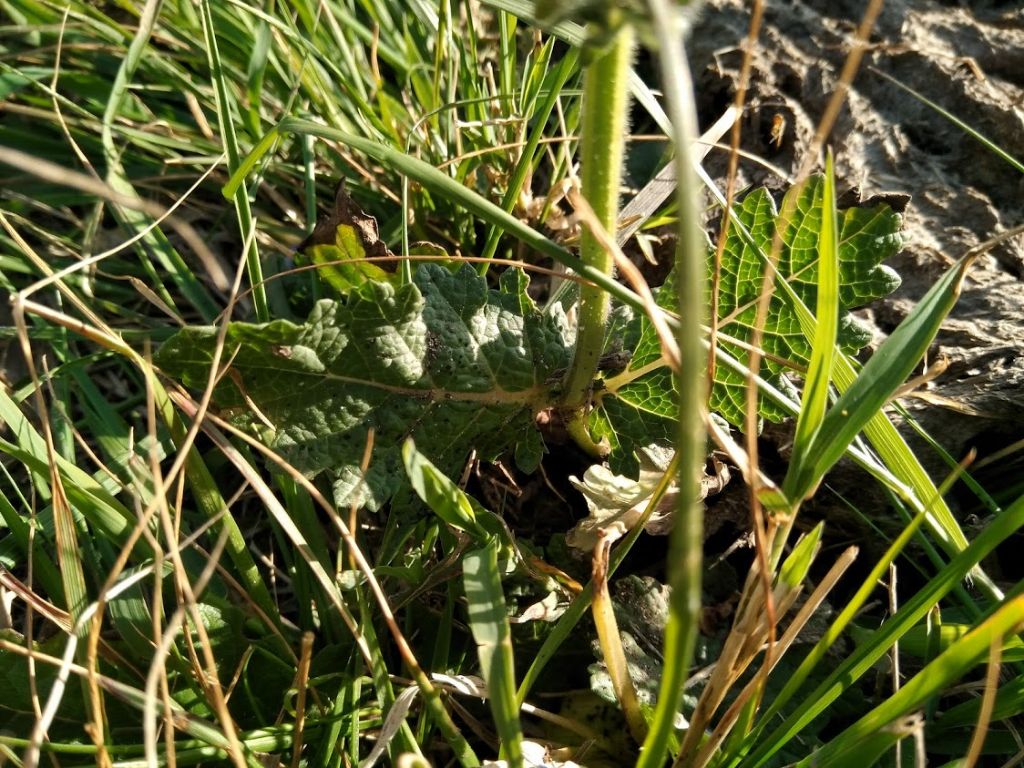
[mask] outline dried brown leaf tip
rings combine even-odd
[[[295,250],[304,252],[313,247],[320,245],[335,245],[337,240],[337,231],[340,226],[347,226],[352,228],[358,237],[367,258],[390,257],[394,255],[380,238],[376,219],[362,210],[347,191],[344,177],[338,185],[335,197],[334,208],[329,215],[320,217],[313,231]],[[382,262],[381,267],[389,268],[388,262]]]

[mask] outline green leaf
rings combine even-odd
[[[348,224],[339,224],[336,230],[335,244],[315,245],[308,249],[307,253],[314,264],[319,266],[318,272],[340,296],[346,296],[352,289],[372,280],[380,282],[399,282],[396,274],[389,273],[373,262],[366,261],[366,252],[353,226]]]
[[[596,440],[606,439],[611,447],[609,466],[614,473],[636,477],[640,467],[638,455],[645,446],[670,443],[674,440],[678,400],[672,375],[666,367],[657,367],[661,358],[660,342],[653,326],[645,315],[640,315],[625,323],[611,327],[616,339],[638,338],[625,370],[607,379],[604,389],[596,392],[594,408],[589,415],[588,427]],[[669,311],[675,311],[675,278],[671,274],[655,294],[656,304]]]
[[[790,189],[782,203],[784,218],[777,213],[773,199],[765,189],[753,191],[735,210],[740,226],[732,224],[723,255],[719,302],[719,332],[744,342],[750,342],[765,269],[762,254],[770,253],[776,228],[781,226],[783,246],[779,258],[779,272],[806,306],[817,306],[819,240],[822,235],[824,176],[814,176],[801,187]],[[661,357],[660,341],[645,315],[634,320],[636,327],[621,329],[639,337],[626,370],[607,379],[605,389],[596,393],[597,404],[588,424],[596,439],[606,438],[613,449],[609,463],[614,472],[635,475],[638,467],[634,452],[642,446],[673,438],[677,397],[671,376],[665,367],[657,367]],[[880,262],[898,252],[902,244],[901,216],[883,204],[868,208],[851,208],[838,212],[838,341],[843,351],[855,351],[870,339],[848,310],[890,293],[900,284],[898,275]],[[793,389],[780,375],[785,370],[782,361],[806,369],[810,363],[812,343],[803,332],[797,315],[782,291],[774,292],[762,342],[768,356],[761,362],[760,376],[779,388]],[[742,425],[744,416],[745,378],[732,369],[718,365],[710,400],[711,408],[736,426]],[[670,276],[655,295],[659,307],[675,311],[674,279]],[[787,414],[765,398],[759,402],[759,414],[775,421]],[[719,337],[719,347],[740,361],[748,360],[748,351]],[[709,248],[708,271],[714,269]],[[746,240],[742,230],[750,232],[752,243]]]
[[[769,191],[761,189],[750,194],[736,210],[736,217],[751,235],[757,248],[745,241],[734,221],[731,225],[722,261],[719,301],[720,332],[745,342],[751,342],[758,298],[766,269],[760,253],[770,254],[776,231],[781,229],[782,245],[777,269],[806,306],[817,306],[819,236],[821,232],[823,177],[815,176],[802,186],[791,188],[781,204],[786,217],[779,217]],[[851,208],[838,213],[839,306],[840,310],[838,340],[843,351],[855,351],[866,344],[870,337],[846,311],[891,293],[901,283],[897,274],[879,263],[897,253],[902,246],[901,217],[884,204],[869,208]],[[807,367],[811,353],[811,343],[801,331],[799,321],[780,291],[772,296],[763,338],[763,350],[776,360],[765,358],[759,373],[771,382],[784,369],[779,359]],[[743,424],[745,381],[731,370],[718,366],[710,406],[735,425]],[[758,410],[764,418],[779,419],[784,414],[763,399]],[[722,347],[739,360],[746,360],[749,354],[738,346],[720,340]]]
[[[312,234],[299,246],[299,250],[318,267],[318,274],[342,297],[346,297],[355,288],[369,281],[401,283],[400,275],[388,272],[376,262],[367,259],[380,259],[384,263],[394,267],[394,255],[380,238],[376,220],[361,209],[347,191],[344,179],[339,185],[335,195],[334,208],[327,217],[318,222]]]
[[[533,471],[543,449],[534,421],[535,413],[550,404],[549,381],[568,361],[568,328],[562,313],[541,314],[526,295],[526,279],[513,269],[504,274],[496,291],[468,265],[455,274],[438,265],[422,265],[411,284],[398,287],[371,281],[354,290],[347,302],[320,300],[303,325],[280,320],[265,324],[231,323],[226,334],[224,360],[232,361],[215,392],[215,403],[240,423],[256,427],[264,418],[271,428],[270,445],[300,471],[310,476],[328,473],[338,505],[361,503],[375,510],[405,483],[400,452],[403,439],[414,437],[418,447],[445,474],[458,474],[472,448],[484,460],[513,449],[523,471]],[[193,387],[205,386],[216,339],[215,328],[187,328],[168,340],[155,358],[162,369]],[[360,468],[370,428],[375,433],[373,454],[365,479]]]

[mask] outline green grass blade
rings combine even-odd
[[[470,629],[476,643],[482,674],[487,685],[491,710],[502,744],[502,751],[511,766],[523,766],[522,733],[518,715],[512,643],[498,562],[501,542],[481,525],[469,497],[416,450],[412,440],[407,440],[403,448],[403,459],[414,490],[438,517],[457,529],[465,531],[483,546],[466,553],[463,558],[464,587],[468,605]]]
[[[129,86],[142,59],[157,20],[161,4],[158,0],[149,0],[142,10],[137,31],[119,67],[109,94],[102,120],[101,140],[107,169],[105,180],[117,192],[132,197],[139,196],[129,180],[121,160],[121,152],[114,144],[114,126],[130,90]],[[218,308],[206,289],[189,268],[159,228],[151,228],[152,222],[144,213],[121,207],[114,207],[119,219],[132,235],[141,235],[141,242],[152,248],[164,269],[182,292],[208,322],[218,314]],[[175,302],[164,286],[159,274],[150,263],[145,251],[140,249],[143,265],[149,273],[153,287],[167,304],[174,308]]]
[[[785,586],[792,590],[797,589],[803,582],[820,548],[825,522],[821,522],[805,535],[801,536],[791,552],[783,562],[779,570],[777,583]]]
[[[389,713],[395,704],[396,698],[391,681],[389,668],[372,621],[372,612],[364,594],[359,596],[359,609],[362,627],[372,659],[371,674],[374,684],[374,693],[384,713]],[[402,725],[394,735],[393,745],[389,745],[396,753],[404,752],[418,753],[418,748],[408,723],[403,719]]]
[[[996,694],[993,706],[992,717],[993,722],[1019,716],[1024,710],[1024,677],[1015,677],[1000,687]],[[960,703],[943,712],[936,722],[936,726],[945,729],[970,726],[977,722],[982,704],[982,700],[978,698],[973,698],[967,701]]]
[[[1024,173],[1024,163],[1006,151],[993,141],[975,129],[917,91],[911,88],[895,78],[875,68],[871,68],[873,72],[895,85],[941,115],[1009,164],[1018,171]]]
[[[122,542],[136,523],[136,518],[95,480],[89,474],[58,456],[57,466],[70,501],[85,516],[89,523],[116,542]],[[18,406],[5,391],[0,390],[0,419],[15,437],[16,443],[0,440],[0,452],[6,453],[20,461],[32,472],[43,478],[49,478],[50,466],[43,438],[39,435]],[[148,546],[141,540],[139,545],[144,551]]]
[[[872,418],[879,413],[890,397],[903,383],[925,353],[944,319],[957,300],[963,278],[973,259],[966,256],[949,270],[933,287],[868,361],[857,378],[841,396],[825,417],[820,428],[807,448],[810,461],[793,474],[787,475],[783,488],[790,499],[802,499],[815,487],[824,475],[844,453],[847,446]]]
[[[578,48],[568,51],[545,79],[547,84],[547,94],[544,100],[533,114],[528,116],[535,121],[535,127],[531,132],[511,177],[501,207],[511,214],[527,177],[533,166],[540,140],[544,137],[548,120],[557,102],[568,79],[576,70],[579,57]],[[492,225],[481,254],[484,259],[494,257],[502,230],[497,226]],[[479,269],[482,273],[488,265],[484,262]]]
[[[587,33],[584,27],[572,21],[565,20],[552,25],[544,25],[533,15],[534,3],[529,0],[485,0],[485,5],[506,11],[536,27],[541,28],[575,48],[583,48],[587,42]],[[644,107],[661,130],[668,135],[672,135],[672,124],[652,90],[635,71],[631,71],[627,81],[633,97]]]
[[[920,527],[924,519],[924,515],[917,515],[889,547],[864,580],[861,586],[847,602],[822,637],[805,657],[796,670],[791,673],[780,691],[774,696],[755,726],[755,733],[737,746],[733,755],[743,755],[751,746],[752,740],[757,743],[756,738],[794,696],[874,592],[879,579],[883,577],[889,566],[903,550]]]
[[[262,104],[263,86],[269,59],[272,41],[271,29],[267,21],[258,21],[253,39],[253,44],[248,64],[246,83],[246,90],[249,107],[245,114],[248,122],[248,129],[252,135],[259,135],[262,131],[262,123],[260,113],[260,105]],[[274,0],[270,0],[268,11],[273,12]],[[221,90],[218,84],[217,92]]]
[[[816,323],[811,345],[810,361],[804,387],[800,412],[797,420],[792,453],[788,473],[799,474],[803,466],[813,459],[812,444],[826,414],[833,362],[835,357],[840,307],[839,300],[839,249],[833,160],[830,152],[826,160],[825,180],[822,186],[822,219],[818,239],[818,267]],[[801,499],[790,497],[797,504]]]
[[[492,538],[484,547],[468,552],[463,559],[463,575],[471,632],[476,643],[482,674],[487,686],[491,711],[501,741],[502,753],[511,768],[523,767],[522,734],[517,705],[512,642],[498,563],[499,543]]]
[[[706,352],[701,335],[707,312],[704,299],[706,276],[706,239],[702,230],[697,180],[694,173],[693,144],[699,134],[693,85],[681,34],[677,35],[679,7],[668,0],[649,0],[648,6],[659,46],[658,59],[674,137],[677,186],[676,190],[678,243],[675,258],[678,323],[675,334],[679,352],[678,391],[678,430],[675,436],[677,479],[680,489],[675,510],[675,522],[669,545],[669,615],[664,638],[664,672],[647,734],[637,764],[638,768],[657,768],[664,763],[674,732],[675,722],[696,644],[701,611],[701,588],[703,568],[703,510],[697,481],[706,457],[706,434],[701,414],[707,404]]]
[[[185,476],[203,519],[220,518],[219,528],[228,530],[225,549],[241,584],[245,587],[246,593],[270,620],[279,622],[279,611],[249,550],[248,542],[222,496],[216,483],[196,447],[191,445],[186,459]],[[155,394],[158,410],[176,444],[180,445],[184,440],[187,429],[164,390],[156,383],[158,388]]]
[[[963,579],[978,563],[1024,524],[1024,497],[1021,497],[990,524],[959,554],[923,588],[902,606],[899,611],[877,629],[812,692],[804,698],[804,703],[767,737],[762,737],[756,730],[745,743],[757,746],[749,757],[742,760],[744,768],[758,768],[817,716],[827,709],[837,697],[872,667],[899,638],[922,620],[929,610]],[[761,719],[765,723],[776,713],[785,699],[780,695]]]
[[[506,12],[499,12],[498,16],[499,58],[499,93],[504,96],[511,96],[516,90],[517,48],[516,34],[517,20],[515,16]]]
[[[232,103],[228,90],[219,51],[217,36],[209,0],[202,0],[200,7],[205,44],[214,91],[221,137],[227,154],[229,173],[233,173],[239,165],[240,153],[234,126]],[[255,236],[255,227],[246,190],[243,184],[234,194],[233,199],[241,237],[246,246],[246,266],[252,292],[252,297],[257,321],[269,322],[270,316],[258,245]]]
[[[956,642],[901,687],[899,691],[799,764],[800,768],[807,768],[811,765],[832,765],[835,759],[861,756],[863,743],[898,718],[920,707],[933,697],[940,695],[944,690],[982,660],[992,647],[1020,629],[1024,622],[1024,597],[1019,597],[1008,602],[987,620]],[[868,767],[872,762],[862,762]]]

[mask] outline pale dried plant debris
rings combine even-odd
[[[569,478],[574,487],[584,495],[590,514],[571,529],[565,538],[569,547],[588,552],[592,551],[601,536],[615,540],[622,537],[639,523],[648,508],[651,498],[672,461],[674,450],[654,443],[637,451],[640,467],[638,479],[634,479],[615,474],[605,464],[595,464],[586,470],[582,482],[573,475]],[[654,535],[666,535],[671,529],[673,512],[677,505],[679,489],[677,484],[673,482],[645,524],[645,531]],[[716,458],[712,457],[713,473],[705,471],[700,486],[700,499],[720,492],[730,480],[730,469]]]
[[[553,759],[545,745],[538,742],[523,740],[522,747],[525,765],[529,768],[586,768],[572,761],[564,761]],[[500,760],[496,761],[486,761],[481,768],[508,768],[507,761]]]

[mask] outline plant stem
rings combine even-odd
[[[647,734],[647,726],[629,670],[608,587],[608,562],[612,538],[602,535],[593,552],[593,591],[592,613],[606,667],[618,702],[625,716],[630,734],[638,744],[642,744]]]
[[[703,527],[697,480],[699,468],[705,457],[702,413],[706,407],[706,358],[702,344],[702,324],[704,320],[705,242],[699,226],[698,186],[692,159],[692,143],[698,132],[692,82],[678,23],[677,8],[667,0],[648,0],[650,20],[659,44],[659,60],[668,111],[673,124],[677,174],[678,242],[676,257],[679,322],[677,333],[680,361],[677,383],[679,394],[679,430],[675,441],[680,492],[669,552],[671,597],[664,642],[664,673],[646,741],[636,768],[658,768],[664,764],[697,636],[701,602]]]
[[[610,46],[599,54],[587,67],[584,79],[580,151],[582,195],[590,205],[597,219],[607,232],[614,233],[617,228],[619,192],[627,126],[629,97],[627,82],[634,41],[633,29],[627,24],[616,31]],[[570,419],[570,431],[577,440],[589,440],[583,425],[585,410],[602,352],[610,300],[608,292],[599,286],[585,285],[581,287],[576,345],[573,361],[565,380],[563,406],[576,411]],[[612,257],[586,228],[582,233],[580,255],[583,262],[609,276],[613,273]]]

